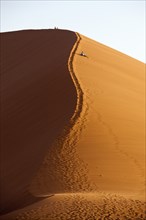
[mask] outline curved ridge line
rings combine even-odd
[[[77,99],[76,108],[74,113],[73,116],[72,116],[70,121],[74,124],[78,117],[79,117],[82,110],[83,102],[83,96],[84,94],[82,90],[80,85],[73,68],[73,62],[75,53],[81,40],[81,38],[79,34],[80,33],[75,32],[76,36],[77,36],[77,40],[72,49],[68,60],[68,68],[72,79],[76,89],[77,95]]]
[[[80,35],[76,32],[75,32],[77,39],[71,50],[68,60],[68,69],[71,77],[73,81],[74,85],[76,89],[77,95],[77,100],[76,107],[73,114],[70,119],[71,128],[70,129],[67,125],[63,131],[62,136],[61,134],[57,140],[58,140],[64,143],[69,142],[68,140],[68,136],[73,128],[80,117],[83,110],[83,96],[84,94],[82,90],[79,82],[74,71],[73,64],[74,57],[77,49],[81,40],[81,39]],[[35,197],[44,197],[53,196],[57,194],[55,193],[44,194],[42,193],[37,195],[31,192]],[[74,140],[73,141],[74,143]]]

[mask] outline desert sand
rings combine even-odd
[[[2,205],[3,209],[1,219],[41,219],[45,220],[60,219],[145,219],[145,133],[144,114],[145,106],[144,100],[145,64],[126,55],[77,33],[58,30],[50,30],[46,31],[30,31],[4,34],[4,61],[9,58],[7,65],[3,63],[3,93],[4,124],[8,126],[3,128],[3,141],[4,145],[2,157],[3,193]],[[6,48],[12,46],[10,50],[12,54],[5,54]],[[82,50],[88,57],[79,56]],[[12,44],[12,40],[17,38],[18,44]],[[19,41],[23,37],[24,41]]]

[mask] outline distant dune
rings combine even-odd
[[[1,74],[2,118],[1,178],[1,200],[2,214],[1,219],[41,219],[45,220],[68,219],[145,219],[145,126],[144,121],[145,109],[144,96],[145,64],[77,33],[56,29],[58,30],[21,31],[1,34],[2,50]],[[87,56],[80,56],[81,50]]]

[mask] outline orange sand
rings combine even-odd
[[[2,219],[39,219],[48,220],[55,219],[111,219],[145,219],[144,208],[145,193],[144,189],[145,173],[144,120],[144,80],[145,66],[143,63],[81,35],[77,34],[77,40],[73,47],[68,60],[68,67],[72,81],[72,84],[63,80],[56,78],[55,84],[59,87],[61,83],[65,86],[72,102],[68,104],[68,109],[72,114],[69,121],[68,117],[61,125],[64,130],[60,136],[56,137],[55,141],[51,147],[49,147],[44,159],[37,173],[29,181],[29,185],[28,189],[30,194],[37,198],[45,199],[3,216]],[[73,45],[68,33],[64,41],[70,50]],[[62,31],[54,30],[55,36],[60,38]],[[78,54],[83,50],[87,55],[87,57],[83,57]],[[54,99],[56,91],[50,91]],[[70,93],[74,87],[77,93]],[[64,97],[60,100],[57,96],[57,102],[62,102]],[[76,101],[71,99],[76,94]],[[52,69],[56,63],[52,61]],[[53,111],[50,118],[55,116]],[[62,68],[60,68],[60,73],[63,74]],[[72,39],[76,39],[75,33]],[[64,125],[68,120],[68,126]],[[27,150],[28,155],[31,153]],[[65,58],[65,55],[60,61]]]
[[[138,199],[144,199],[145,163],[145,112],[145,98],[144,100],[145,85],[144,64],[101,44],[95,42],[88,38],[81,36],[82,40],[78,48],[77,53],[83,50],[87,53],[88,58],[84,58],[80,56],[75,56],[74,69],[77,74],[80,83],[84,92],[84,102],[83,107],[88,106],[87,115],[82,115],[82,120],[86,120],[84,130],[77,146],[80,157],[88,164],[90,177],[97,185],[100,191],[117,193]]]

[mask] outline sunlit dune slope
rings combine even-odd
[[[74,59],[74,69],[84,94],[83,108],[88,110],[86,112],[82,117],[82,121],[85,121],[85,126],[80,139],[77,145],[77,150],[80,157],[88,166],[90,179],[95,183],[100,191],[111,192],[131,197],[131,198],[144,199],[145,194],[144,190],[145,172],[145,97],[145,64],[138,61],[128,56],[94,41],[81,35],[81,40]],[[78,56],[82,50],[87,56],[87,57]]]
[[[48,149],[57,138],[68,123],[75,110],[76,102],[76,90],[71,79],[68,69],[68,58],[71,50],[76,40],[76,34],[70,31],[52,30],[45,30],[35,31],[21,31],[1,34],[1,123],[1,190],[1,206],[2,212],[10,211],[30,203],[34,200],[28,193],[28,187],[33,177],[37,171]]]

